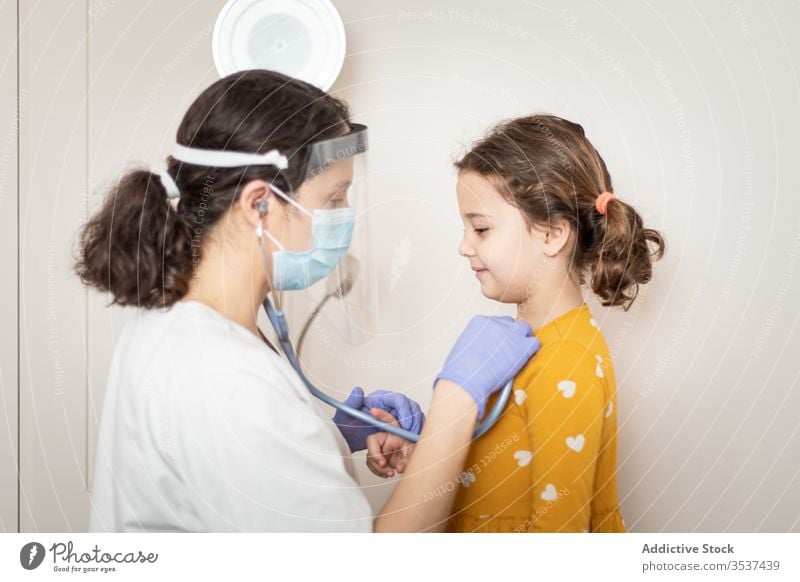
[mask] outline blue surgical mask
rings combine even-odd
[[[328,210],[315,210],[311,213],[272,184],[271,189],[279,196],[296,207],[311,218],[312,241],[310,250],[298,252],[288,250],[268,232],[264,231],[260,221],[257,230],[259,238],[264,234],[281,249],[272,253],[272,287],[276,291],[305,289],[324,278],[331,272],[345,255],[350,245],[355,219],[355,209],[347,208]]]

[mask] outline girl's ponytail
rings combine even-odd
[[[149,308],[170,306],[187,292],[191,275],[191,226],[173,208],[159,175],[144,169],[134,169],[123,176],[105,199],[103,205],[84,226],[80,234],[80,249],[75,269],[83,283],[112,294],[112,304]]]
[[[605,306],[622,306],[627,311],[635,300],[638,294],[640,284],[645,284],[651,280],[653,262],[662,258],[665,250],[665,242],[661,235],[653,229],[644,228],[642,218],[633,207],[618,198],[608,201],[605,214],[595,211],[596,217],[593,223],[593,243],[588,262],[591,288]]]

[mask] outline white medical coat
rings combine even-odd
[[[105,393],[91,496],[90,531],[258,531],[265,532],[372,531],[372,511],[353,474],[349,449],[338,430],[289,364],[250,332],[201,302],[178,302],[169,309],[143,310],[127,323],[116,344]]]

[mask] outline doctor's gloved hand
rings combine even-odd
[[[443,379],[449,380],[461,386],[475,399],[478,409],[478,420],[483,416],[485,404],[491,394],[502,387],[516,375],[519,371],[540,348],[540,341],[533,336],[530,326],[526,321],[519,321],[507,316],[474,316],[458,339],[446,360],[443,368],[434,381],[434,388],[438,380]]]
[[[418,403],[399,393],[382,390],[377,390],[365,396],[362,387],[355,387],[344,403],[346,405],[381,419],[379,409],[388,412],[398,421],[401,428],[419,434],[425,418]],[[342,411],[337,410],[332,420],[337,426],[347,442],[352,452],[363,450],[367,448],[366,440],[369,435],[382,431],[377,427],[373,426],[351,416]]]

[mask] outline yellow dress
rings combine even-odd
[[[445,530],[452,532],[625,532],[625,523],[620,513],[616,480],[617,448],[617,417],[615,376],[607,345],[586,303],[552,320],[534,332],[542,347],[515,378],[512,399],[499,421],[484,435],[471,445],[464,471],[453,485],[458,489],[452,513]],[[496,394],[487,403],[486,409],[491,410]]]

